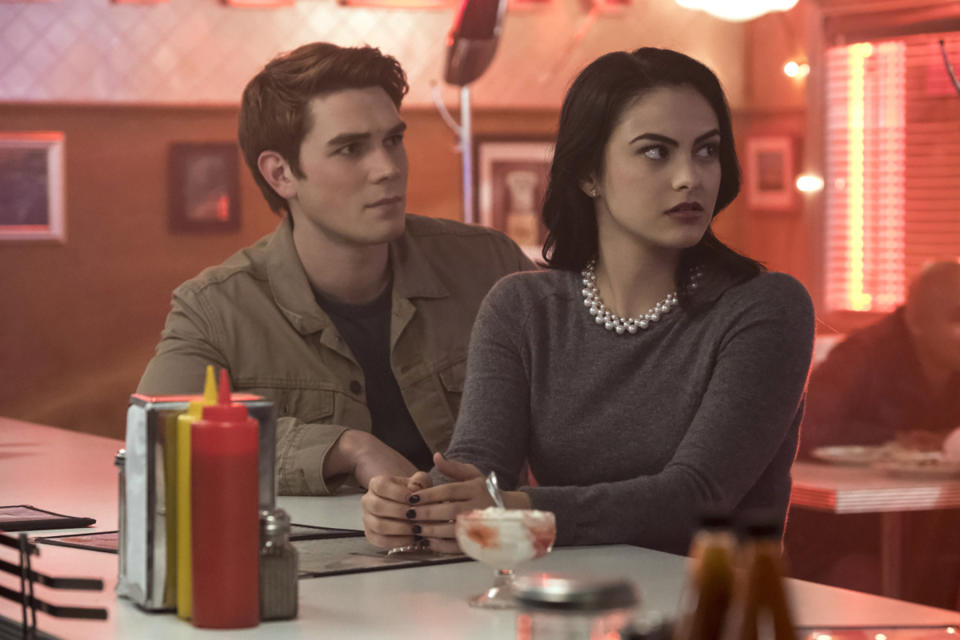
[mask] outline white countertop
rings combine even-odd
[[[514,638],[515,612],[470,609],[465,600],[485,588],[493,581],[489,568],[470,562],[300,580],[300,616],[295,621],[265,623],[256,628],[227,632],[231,638],[255,638],[268,634],[273,638],[464,638]],[[112,460],[120,441],[0,418],[0,505],[29,504],[52,511],[98,518],[94,530],[116,529],[116,472]],[[41,629],[72,639],[136,638],[181,639],[221,636],[225,633],[199,630],[169,614],[144,613],[131,603],[114,598],[117,556],[111,554],[41,545],[41,556],[34,561],[36,570],[58,576],[103,577],[107,589],[101,594],[38,588],[37,596],[60,604],[107,607],[108,621],[61,620],[38,613]],[[642,593],[644,610],[673,615],[683,586],[685,558],[626,545],[579,548],[560,548],[529,566],[530,570],[630,577]],[[842,626],[960,625],[960,614],[806,582],[787,580],[798,626],[819,629]],[[359,495],[321,498],[285,497],[278,501],[298,523],[360,529]],[[18,616],[16,605],[0,599],[0,614]]]

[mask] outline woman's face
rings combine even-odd
[[[719,158],[720,136],[718,120],[709,103],[694,89],[688,86],[667,86],[651,89],[627,104],[614,128],[604,150],[604,169],[600,175],[582,185],[589,196],[594,189],[600,246],[602,251],[619,250],[626,242],[646,251],[679,250],[696,245],[708,228],[714,212],[721,179],[721,166]]]

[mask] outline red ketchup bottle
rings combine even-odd
[[[229,629],[257,626],[259,619],[258,567],[259,557],[258,468],[258,424],[241,404],[231,404],[230,385],[226,370],[221,369],[219,386],[219,404],[203,407],[202,418],[194,423],[191,435],[191,488],[193,584],[193,624],[197,627]]]

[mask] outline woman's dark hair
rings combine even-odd
[[[710,69],[691,57],[667,49],[641,48],[631,52],[614,52],[598,58],[580,73],[566,95],[561,112],[556,145],[543,205],[543,218],[548,231],[543,251],[544,260],[549,268],[580,270],[598,256],[598,232],[594,201],[581,190],[581,182],[602,173],[605,147],[624,109],[636,98],[649,90],[666,86],[690,86],[703,96],[717,116],[721,140],[719,151],[721,178],[714,217],[732,201],[740,190],[740,171],[735,149],[729,107],[718,79]],[[765,270],[760,263],[739,254],[722,243],[709,227],[700,242],[682,252],[676,277],[681,305],[688,309],[697,307],[718,282],[732,283],[748,279]],[[695,290],[683,287],[689,272],[695,268],[702,270],[701,284]]]

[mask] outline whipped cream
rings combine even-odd
[[[513,569],[518,565],[546,554],[552,546],[555,535],[555,522],[553,513],[535,510],[514,510],[492,507],[482,510],[476,510],[463,514],[457,519],[456,530],[457,539],[462,551],[474,559],[499,569]]]
[[[482,509],[477,509],[466,513],[464,517],[471,518],[481,518],[485,519],[492,518],[507,520],[511,520],[522,521],[530,519],[553,519],[553,512],[530,509],[509,509],[492,506]]]

